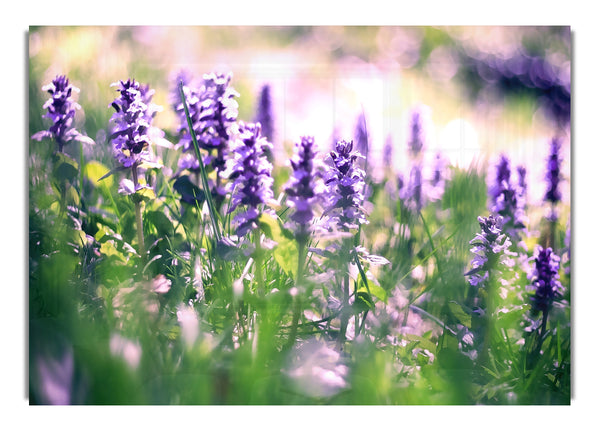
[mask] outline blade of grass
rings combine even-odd
[[[202,182],[208,206],[213,227],[217,241],[221,241],[221,234],[218,221],[219,221],[218,216],[209,186],[208,179],[202,156],[201,155],[198,143],[189,112],[183,89],[183,82],[180,80],[179,87],[179,91],[186,117],[196,156],[198,160],[200,168]]]

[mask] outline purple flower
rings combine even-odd
[[[499,273],[506,269],[514,267],[514,262],[512,258],[515,254],[509,251],[511,242],[507,235],[502,232],[503,221],[501,216],[490,215],[488,218],[478,217],[481,230],[470,243],[473,246],[471,250],[474,256],[471,262],[472,269],[464,275],[470,276],[469,282],[473,287],[484,288],[491,277],[495,277]]]
[[[255,122],[260,123],[261,125],[262,134],[269,142],[273,142],[274,133],[271,92],[271,87],[267,84],[262,86],[260,93],[259,101],[255,118]]]
[[[271,144],[260,134],[260,124],[239,122],[239,134],[233,143],[231,156],[227,161],[227,173],[233,182],[230,184],[232,192],[231,208],[230,206],[229,214],[239,207],[244,206],[245,210],[234,217],[234,221],[237,225],[236,234],[242,236],[258,227],[258,220],[264,205],[273,200],[273,193],[272,189],[273,179],[271,175],[272,165],[268,161],[264,153],[265,149],[271,148]]]
[[[559,280],[559,266],[560,258],[553,252],[552,248],[544,248],[538,245],[535,252],[535,265],[529,277],[531,284],[527,287],[534,292],[531,298],[532,309],[533,315],[542,312],[545,316],[548,313],[554,300],[562,293],[563,287]]]
[[[287,203],[293,209],[293,213],[289,218],[300,226],[300,232],[306,234],[307,226],[313,219],[315,206],[320,200],[320,196],[317,192],[316,187],[316,179],[318,175],[315,165],[315,160],[316,150],[313,137],[309,136],[302,136],[300,142],[295,143],[295,152],[290,162],[293,172],[285,188],[288,198]]]
[[[233,74],[218,74],[212,73],[204,75],[204,83],[201,95],[202,112],[200,120],[202,125],[197,137],[199,145],[210,152],[217,153],[204,162],[211,165],[219,174],[225,169],[226,159],[229,148],[229,141],[235,130],[238,113],[238,104],[235,98],[240,95],[229,85]]]
[[[419,106],[421,107],[414,108],[411,113],[409,123],[409,127],[408,146],[410,155],[414,158],[418,158],[422,154],[427,138],[427,128],[426,123],[428,120],[430,109],[426,106]]]
[[[67,77],[63,75],[59,75],[49,84],[42,87],[42,90],[47,91],[51,96],[42,107],[48,111],[43,117],[51,120],[53,124],[46,130],[35,133],[31,138],[40,141],[45,138],[54,139],[58,146],[58,151],[62,152],[63,146],[73,140],[93,144],[94,142],[90,138],[79,133],[76,129],[72,127],[76,111],[81,108],[71,97],[73,92],[79,93],[79,89],[71,85]]]
[[[365,182],[364,178],[365,174],[363,170],[355,166],[356,161],[361,155],[353,150],[353,141],[340,140],[336,143],[335,150],[330,153],[332,165],[329,169],[325,183],[328,187],[328,208],[324,211],[329,218],[328,222],[333,222],[338,229],[343,230],[355,229],[361,224],[366,224],[365,211],[363,207]]]
[[[217,184],[214,191],[221,196],[225,195],[225,190],[218,185],[218,181],[225,169],[226,161],[228,155],[230,142],[235,134],[237,125],[238,105],[235,99],[239,95],[230,85],[232,74],[220,74],[213,73],[204,75],[201,84],[195,85],[188,76],[187,86],[185,82],[183,88],[194,132],[200,148],[206,151],[203,161],[209,171],[217,171]],[[179,169],[199,170],[199,164],[196,158],[191,137],[188,131],[188,125],[183,106],[181,102],[175,107],[180,119],[180,126],[179,131],[182,135],[178,144],[182,149],[184,153],[190,153],[194,156],[183,157],[179,164]]]
[[[559,184],[561,180],[560,166],[562,161],[560,156],[561,142],[558,138],[554,137],[550,143],[550,153],[547,162],[547,169],[546,173],[547,189],[544,200],[553,204],[553,205],[560,201],[562,196],[559,188]]]
[[[421,163],[416,162],[411,168],[407,184],[405,185],[404,189],[401,193],[401,196],[405,201],[406,206],[417,213],[421,210],[424,204],[423,186],[422,169]]]
[[[367,155],[369,151],[369,137],[368,130],[366,122],[366,118],[363,111],[361,112],[356,121],[354,135],[354,141],[356,144],[356,149],[360,154]]]
[[[525,229],[525,189],[518,184],[515,186],[511,180],[511,173],[510,160],[504,155],[502,155],[496,167],[496,173],[495,180],[491,186],[489,192],[491,200],[490,207],[490,211],[502,217],[504,230],[509,236],[514,244],[520,243],[522,233]],[[521,171],[519,182],[524,185],[524,170]]]
[[[110,140],[112,141],[114,157],[125,167],[137,166],[144,161],[150,161],[151,155],[149,148],[150,139],[148,135],[152,120],[159,108],[150,102],[155,91],[149,89],[149,86],[144,86],[132,79],[112,84],[119,87],[117,91],[121,94],[111,104],[115,111],[111,118],[113,125]]]

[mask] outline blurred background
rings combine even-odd
[[[83,108],[78,114],[76,125],[99,144],[94,151],[99,159],[110,153],[105,137],[112,110],[109,106],[116,94],[110,83],[133,78],[156,90],[154,102],[164,107],[155,119],[155,124],[173,137],[177,126],[170,95],[174,88],[174,77],[180,70],[187,70],[197,77],[212,71],[233,73],[232,85],[240,94],[239,120],[250,121],[255,119],[262,87],[269,86],[272,104],[274,152],[277,164],[283,165],[293,145],[303,135],[312,135],[324,151],[328,150],[335,139],[352,139],[362,114],[369,136],[369,163],[375,166],[382,161],[385,143],[392,144],[391,163],[399,173],[405,169],[409,116],[412,109],[423,104],[429,107],[430,121],[425,151],[433,154],[441,150],[450,162],[459,167],[480,166],[502,152],[510,156],[514,165],[525,164],[528,170],[530,201],[540,202],[544,192],[544,173],[549,139],[562,136],[564,156],[563,175],[570,181],[571,33],[570,27],[474,26],[465,27],[347,26],[201,26],[197,27],[177,26],[95,26],[71,27],[30,27],[29,43],[29,131],[43,130],[41,106],[48,97],[40,88],[59,74],[66,74],[81,91],[77,99]],[[564,186],[564,199],[570,200],[569,187]]]

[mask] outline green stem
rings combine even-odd
[[[298,290],[302,286],[305,261],[306,246],[307,240],[298,238],[298,265],[296,279],[296,286],[297,292],[294,298],[294,307],[292,321],[292,326],[288,342],[288,347],[292,347],[294,345],[297,333],[298,324],[301,316],[302,306],[301,296]]]
[[[137,227],[138,251],[141,257],[141,265],[142,271],[146,264],[146,252],[143,233],[143,223],[141,206],[141,202],[135,199],[134,205],[135,203],[136,227]],[[137,190],[138,181],[137,172],[137,167],[136,164],[132,165],[132,174],[134,186],[134,190]]]
[[[263,296],[265,292],[265,286],[263,274],[262,272],[263,268],[263,255],[260,240],[261,231],[257,229],[254,231],[255,249],[255,257],[254,255],[255,263],[255,275],[257,282],[257,292],[259,296]]]

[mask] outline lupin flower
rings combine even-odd
[[[72,127],[76,111],[82,108],[72,98],[73,92],[79,93],[79,89],[70,84],[68,78],[63,75],[58,75],[51,83],[42,87],[42,90],[47,91],[51,96],[42,107],[48,111],[43,117],[50,119],[53,123],[48,130],[39,131],[32,136],[32,139],[39,141],[45,138],[54,139],[58,146],[58,151],[62,152],[64,145],[73,140],[91,144],[95,143],[92,139],[82,134]]]
[[[125,167],[136,166],[145,161],[151,161],[152,156],[149,149],[150,139],[148,135],[154,115],[160,108],[150,102],[155,91],[149,89],[149,86],[144,86],[132,79],[112,84],[119,87],[117,91],[121,94],[110,104],[116,111],[111,118],[113,125],[111,136],[114,157]]]
[[[511,244],[510,238],[502,232],[503,221],[501,216],[490,215],[488,218],[478,217],[478,221],[481,228],[481,232],[476,234],[475,238],[469,243],[473,246],[471,250],[474,256],[471,262],[472,269],[465,274],[470,277],[469,282],[473,287],[484,288],[489,279],[507,268],[512,268],[514,265],[513,256],[516,254],[509,251]]]
[[[336,143],[335,150],[330,153],[332,165],[329,170],[325,184],[328,186],[328,207],[325,212],[329,219],[338,229],[345,231],[358,228],[358,225],[368,223],[365,216],[365,211],[363,207],[365,182],[364,178],[365,174],[363,170],[355,166],[355,162],[361,156],[357,151],[353,151],[353,141],[340,140]]]
[[[534,315],[541,312],[546,317],[553,303],[563,291],[563,287],[560,282],[558,273],[560,260],[559,256],[553,253],[552,248],[544,248],[538,245],[535,252],[535,264],[529,277],[531,283],[527,288],[533,292],[531,299],[532,308],[531,309]]]
[[[547,162],[546,181],[547,179],[547,190],[544,197],[544,200],[550,202],[553,206],[560,201],[562,196],[559,188],[559,184],[561,180],[560,166],[562,161],[560,156],[561,142],[558,138],[554,137],[550,143],[550,153]]]
[[[299,232],[306,233],[308,224],[313,220],[315,206],[320,200],[316,182],[317,174],[315,163],[316,150],[313,136],[303,136],[295,145],[295,152],[290,162],[293,172],[285,188],[288,198],[288,205],[294,210],[290,217],[290,219],[299,225]]]
[[[258,220],[263,206],[270,203],[273,199],[273,193],[272,189],[273,179],[271,175],[272,167],[265,155],[265,149],[271,148],[271,144],[260,134],[260,124],[239,122],[239,135],[235,140],[230,157],[227,161],[226,175],[233,181],[230,185],[232,192],[232,198],[229,213],[241,206],[245,206],[245,210],[234,217],[234,221],[237,225],[236,234],[242,236],[258,227]]]

